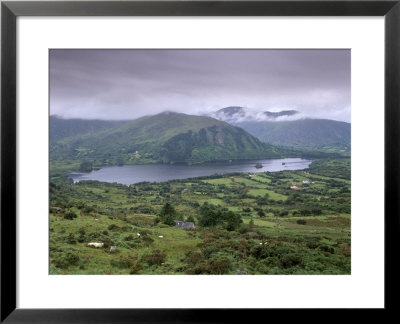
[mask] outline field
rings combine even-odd
[[[350,200],[351,196],[350,159],[315,160],[308,170],[232,174],[221,176],[204,177],[158,183],[141,183],[129,186],[93,181],[85,181],[74,184],[58,176],[50,181],[50,274],[351,274]],[[171,220],[184,220],[196,223],[196,229],[178,228]],[[105,243],[101,248],[89,247],[90,242]]]

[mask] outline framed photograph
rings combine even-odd
[[[253,315],[273,309],[393,309],[395,303],[389,296],[398,282],[392,262],[400,223],[398,218],[400,5],[398,1],[127,1],[123,2],[3,1],[1,8],[1,89],[1,320],[7,323],[34,322],[233,322],[239,313]]]

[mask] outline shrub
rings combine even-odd
[[[265,217],[265,212],[261,210],[260,209],[257,213],[259,217]]]
[[[81,201],[77,201],[75,204],[76,208],[81,209],[84,207],[84,203]]]
[[[89,206],[85,206],[82,210],[85,214],[88,214],[94,211],[95,211],[93,207]]]
[[[108,230],[118,230],[119,228],[120,227],[115,224],[111,224],[108,226]]]
[[[165,262],[166,258],[166,253],[160,250],[153,250],[151,253],[143,255],[141,258],[141,261],[146,263],[150,266],[157,265],[161,265],[161,263]]]
[[[339,244],[338,247],[339,247],[339,251],[346,256],[351,256],[351,248],[350,244],[346,243],[342,243],[344,244]]]
[[[298,254],[293,253],[289,253],[284,255],[283,255],[280,260],[280,262],[283,268],[288,268],[293,267],[302,263],[302,257]]]
[[[94,169],[93,168],[92,162],[88,161],[83,161],[80,165],[79,171],[80,170],[82,172],[90,172]]]
[[[106,249],[115,244],[114,243],[111,239],[110,240],[107,236],[106,238],[102,239],[102,241],[104,244],[103,248],[104,247]]]
[[[68,210],[64,215],[64,219],[71,220],[76,219],[74,218],[78,218],[77,217],[76,213],[70,210]]]
[[[136,253],[134,254],[128,254],[120,255],[119,259],[117,260],[111,260],[110,263],[112,266],[120,268],[131,268],[137,262],[138,258],[138,254]]]
[[[65,242],[69,244],[76,244],[76,240],[74,235],[71,233],[65,238]]]
[[[190,251],[186,253],[185,259],[187,263],[191,265],[195,265],[197,263],[201,260],[201,254],[198,252],[196,252]]]
[[[281,210],[279,213],[280,218],[281,217],[286,216],[288,215],[288,211],[286,210]]]
[[[307,209],[302,209],[299,211],[302,216],[308,216],[312,214],[311,210]]]
[[[100,233],[96,232],[91,232],[86,235],[86,238],[91,241],[94,241],[99,240],[103,237],[102,236]]]
[[[130,241],[135,239],[135,237],[131,234],[124,238],[125,241]]]
[[[151,245],[154,241],[151,237],[147,236],[142,236],[142,240],[146,246],[147,246]]]
[[[143,269],[143,267],[141,263],[139,262],[137,262],[131,267],[130,274],[135,274],[139,272],[139,271]]]
[[[242,224],[240,228],[239,229],[239,233],[241,234],[245,234],[251,230],[251,227],[250,226],[246,224]]]
[[[195,220],[193,216],[191,215],[187,217],[186,221],[189,222],[193,222],[195,225]]]
[[[228,272],[231,266],[231,262],[229,258],[226,256],[220,256],[212,258],[207,262],[208,267],[207,268],[207,269],[210,274],[224,274]]]
[[[206,258],[202,259],[200,253],[194,253],[192,254],[188,254],[186,259],[189,263],[188,262],[189,267],[184,271],[188,274],[203,274],[201,273],[210,274],[224,274],[228,273],[231,268],[231,262],[230,258],[226,255],[220,254],[215,254],[210,258]]]
[[[322,244],[324,245],[319,246],[320,250],[333,254],[335,251],[333,247],[328,245]]]
[[[79,265],[81,260],[79,256],[76,253],[72,252],[68,252],[66,253],[61,255],[58,259],[54,259],[53,262],[57,267],[62,269],[66,269],[70,266],[75,266]]]
[[[319,208],[312,208],[311,212],[312,212],[313,215],[320,215],[322,214],[322,210]]]

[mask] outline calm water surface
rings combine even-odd
[[[152,182],[161,182],[176,179],[182,179],[203,176],[207,176],[215,174],[222,174],[238,172],[264,172],[266,171],[273,172],[285,170],[299,170],[308,168],[312,161],[299,158],[287,158],[285,159],[257,160],[236,161],[231,163],[210,164],[189,166],[187,165],[178,165],[160,164],[140,165],[118,166],[107,167],[88,173],[71,173],[69,176],[76,182],[83,180],[94,180],[113,183],[114,182],[127,185],[145,181]],[[263,168],[258,169],[254,167],[258,163],[262,164]]]

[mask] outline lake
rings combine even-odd
[[[152,164],[144,165],[132,165],[104,167],[99,170],[96,170],[89,173],[70,173],[69,177],[73,179],[74,183],[84,180],[94,180],[113,183],[114,182],[127,185],[145,181],[152,182],[162,182],[177,179],[181,179],[205,176],[209,176],[215,174],[222,174],[239,172],[252,173],[269,171],[272,172],[287,170],[299,170],[308,168],[312,161],[299,158],[286,158],[286,159],[252,160],[235,161],[231,163],[219,163],[196,165],[189,166],[189,165]],[[258,163],[264,167],[258,169],[254,167]]]

